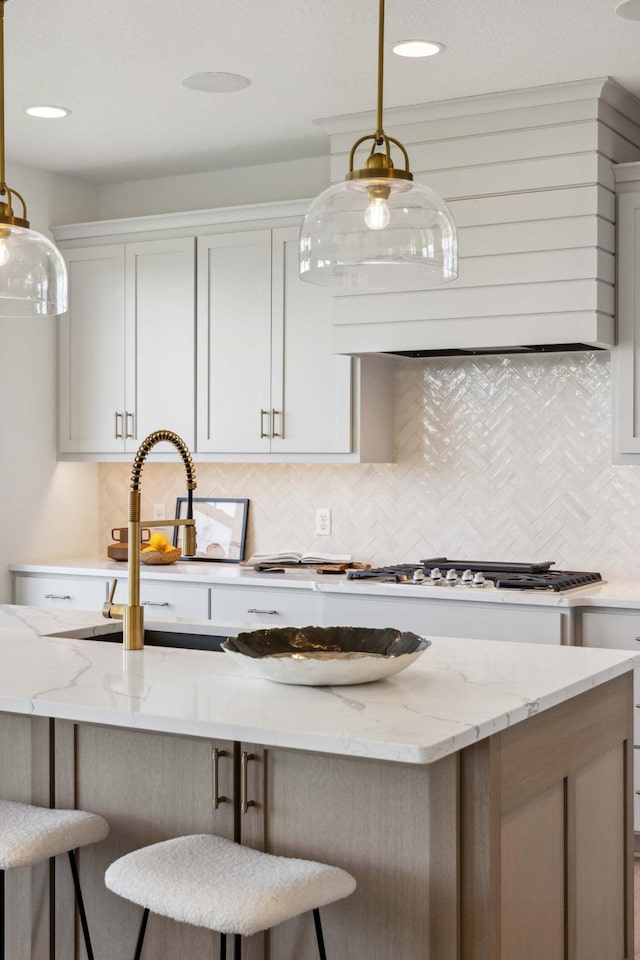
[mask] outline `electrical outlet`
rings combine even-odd
[[[152,520],[157,521],[166,520],[166,513],[165,504],[161,503],[153,504],[153,511]]]
[[[316,535],[331,535],[331,508],[316,508],[316,526],[315,531]]]

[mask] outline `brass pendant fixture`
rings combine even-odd
[[[345,181],[331,186],[315,199],[305,217],[300,234],[300,275],[302,280],[343,290],[381,291],[421,289],[457,278],[457,241],[455,224],[446,203],[431,189],[414,181],[405,147],[395,138],[387,136],[383,129],[384,23],[385,0],[379,2],[377,123],[375,132],[359,139],[352,147]],[[371,141],[371,150],[363,168],[354,169],[356,151],[367,141]],[[394,147],[401,153],[404,167],[394,166],[391,154]]]
[[[7,185],[5,168],[4,39],[4,9],[6,0],[0,0],[0,317],[20,318],[57,315],[67,310],[67,272],[64,260],[59,250],[48,238],[30,228],[25,200],[17,191]],[[14,201],[20,204],[19,216],[14,211]]]

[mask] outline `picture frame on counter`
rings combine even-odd
[[[196,555],[182,558],[183,559],[230,563],[240,563],[245,555],[249,500],[232,498],[201,498],[193,497],[193,513],[196,530]],[[186,519],[188,498],[179,496],[176,500],[175,519]],[[182,527],[174,527],[173,547],[182,547]]]

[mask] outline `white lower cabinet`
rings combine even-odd
[[[107,597],[107,580],[82,577],[51,577],[17,574],[15,578],[14,591],[14,600],[15,604],[43,608],[52,608],[90,610],[100,610]]]
[[[140,599],[148,620],[160,618],[171,618],[175,617],[200,620],[209,618],[209,594],[207,585],[193,584],[181,584],[142,580],[140,586]],[[128,585],[126,580],[118,581],[115,596],[115,603],[127,603]]]
[[[212,585],[211,590],[211,616],[212,620],[236,621],[244,623],[269,624],[276,626],[321,624],[323,620],[320,595],[309,589],[264,588],[249,586]]]
[[[364,596],[356,597],[337,594],[325,594],[324,623],[330,625],[389,627],[413,631],[426,636],[445,636],[510,641],[562,644],[568,637],[568,617],[560,611],[520,605],[509,607],[503,604],[488,604],[468,601],[450,602],[443,600]]]

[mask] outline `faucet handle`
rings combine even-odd
[[[118,580],[114,579],[111,584],[109,598],[103,605],[102,616],[108,619],[115,619],[122,620],[124,616],[124,608],[122,604],[114,604],[113,602]]]

